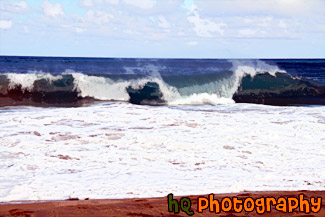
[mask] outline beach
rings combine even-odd
[[[52,217],[58,217],[63,216],[70,217],[93,216],[100,217],[139,216],[144,217],[167,216],[188,216],[186,213],[181,211],[177,214],[168,211],[167,197],[161,197],[159,198],[146,198],[124,199],[114,199],[108,200],[102,199],[78,200],[74,199],[62,201],[33,201],[10,203],[0,203],[0,216],[14,216],[37,217],[45,216]],[[249,212],[244,212],[237,213],[233,211],[216,213],[206,210],[201,213],[197,213],[197,196],[187,196],[193,201],[192,206],[194,214],[193,216],[221,216],[225,217],[238,216],[249,216],[253,217],[258,216],[269,216],[273,217],[288,216],[296,216],[321,217],[325,215],[325,202],[323,198],[322,203],[322,207],[318,213],[311,212],[307,214],[296,209],[291,213],[286,213],[275,210],[273,206],[271,212],[267,212],[263,215],[259,214],[255,211]],[[315,197],[325,197],[325,191],[277,191],[275,192],[247,192],[227,194],[219,194],[215,195],[215,198],[220,200],[225,197],[238,197],[239,199],[249,197],[255,198],[266,197],[298,197],[299,194],[303,194],[306,198]],[[175,199],[179,199],[182,197],[175,197]]]

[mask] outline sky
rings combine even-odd
[[[0,55],[37,56],[111,57],[173,58],[325,58],[325,0],[68,0],[0,0]]]

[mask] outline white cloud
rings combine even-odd
[[[194,46],[198,44],[196,41],[190,41],[186,43],[186,44],[190,46]]]
[[[123,12],[129,15],[135,15],[156,16],[175,13],[179,13],[184,0],[79,0],[79,4],[81,7],[107,11],[113,13],[113,11],[117,12]]]
[[[166,17],[161,16],[157,19],[159,19],[159,25],[158,23],[159,27],[164,28],[170,28],[170,24],[168,22],[165,18]]]
[[[156,33],[151,33],[150,36],[150,40],[159,40],[157,41],[162,40],[166,40],[167,38],[166,34]]]
[[[95,4],[94,0],[81,0],[80,3],[80,4],[82,7],[86,7],[89,8],[94,6]]]
[[[113,5],[117,5],[119,2],[119,0],[102,0],[106,3],[108,3]]]
[[[194,25],[193,31],[194,30],[198,36],[203,37],[212,37],[216,36],[216,32],[219,35],[223,35],[224,31],[223,27],[224,27],[228,26],[224,23],[217,23],[212,21],[208,19],[201,18],[198,12],[197,13],[197,8],[195,4],[192,4],[191,9],[191,16],[190,14],[187,18],[188,21]]]
[[[261,16],[257,17],[246,17],[243,19],[244,23],[251,25],[263,27],[267,27],[271,25],[273,20],[273,17],[272,16],[268,16],[264,17],[265,16]]]
[[[218,33],[218,35],[223,35],[224,32],[223,27],[225,27],[227,25],[223,23],[216,23],[211,21],[207,19],[203,19],[198,16],[189,16],[188,19],[188,21],[195,25],[193,29],[199,37],[211,37],[215,36],[215,33]]]
[[[121,0],[103,0],[106,2],[113,5],[117,5],[120,1]]]
[[[286,22],[282,20],[280,20],[278,26],[281,28],[287,28],[287,26],[288,26]]]
[[[15,2],[14,1],[13,6],[19,10],[22,10],[27,9],[27,3],[25,1],[21,1],[19,2]]]
[[[110,20],[115,17],[111,14],[104,11],[100,11],[90,10],[86,13],[85,22],[92,22],[99,25],[104,24],[110,21]]]
[[[324,24],[325,20],[324,13],[324,0],[315,0],[311,1],[305,0],[263,0],[256,2],[256,0],[194,0],[185,0],[189,3],[184,7],[188,13],[188,21],[194,25],[194,30],[199,36],[206,37],[211,37],[216,35],[215,33],[221,33],[224,38],[265,38],[300,39],[304,37],[308,34],[312,34],[316,35],[323,34],[321,29],[317,27],[320,23]],[[214,34],[208,29],[215,29]],[[221,24],[227,25],[226,29]]]
[[[11,28],[12,26],[12,21],[10,20],[0,20],[0,29],[5,30],[7,30]]]
[[[272,38],[295,39],[299,38],[299,33],[301,33],[301,26],[298,21],[300,19],[284,18],[269,16],[246,16],[238,17],[229,17],[228,16],[226,20],[229,28],[227,28],[227,37],[252,38]]]
[[[86,30],[84,28],[76,27],[75,28],[75,32],[80,33],[82,33]]]
[[[29,8],[26,2],[24,1],[9,1],[5,2],[0,2],[0,10],[7,11],[15,13],[20,13],[27,12]]]
[[[48,16],[53,17],[63,16],[64,14],[63,8],[62,8],[61,4],[57,3],[53,3],[53,4],[47,0],[42,3],[43,12]]]
[[[239,37],[256,37],[258,32],[256,29],[252,29],[246,28],[245,29],[241,29],[237,32],[239,32]]]
[[[261,0],[257,2],[256,0],[200,0],[196,0],[195,3],[198,7],[200,9],[200,13],[206,15],[211,16],[215,16],[215,14],[220,14],[223,16],[231,16],[254,15],[264,15],[283,16],[290,17],[294,15],[318,14],[324,12],[324,0]]]
[[[22,27],[24,28],[25,33],[29,33],[30,32],[28,27],[26,26]]]
[[[154,7],[156,3],[156,1],[154,0],[124,0],[124,2],[133,6],[134,6],[144,9],[149,9]]]
[[[101,5],[109,4],[112,5],[117,5],[121,2],[123,2],[128,5],[130,5],[143,9],[149,9],[154,7],[156,3],[156,0],[80,0],[79,4],[83,7],[91,8],[94,7]]]
[[[95,5],[104,4],[117,5],[120,1],[121,0],[82,0],[79,2],[82,7],[91,8],[97,6]]]

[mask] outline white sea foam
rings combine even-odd
[[[48,73],[43,73],[37,72],[37,73],[33,71],[32,73],[23,74],[17,73],[7,73],[5,74],[8,78],[10,81],[9,85],[9,89],[11,89],[16,87],[19,85],[21,86],[22,90],[27,90],[29,91],[33,89],[35,80],[44,79],[51,81],[57,80],[62,78],[63,77],[59,75],[55,76]]]
[[[40,108],[26,107],[0,110],[0,201],[55,199],[66,199],[70,197],[88,198],[125,198],[134,197],[165,196],[169,193],[180,195],[247,191],[274,190],[324,190],[325,164],[325,107],[281,107],[247,104],[231,104],[215,106],[203,105],[197,106],[161,107],[139,106],[126,103],[112,103],[78,108]]]
[[[235,103],[233,99],[229,98],[221,97],[215,94],[202,93],[198,94],[195,93],[185,97],[179,97],[178,99],[169,102],[169,105],[195,105],[214,104],[228,104]]]
[[[75,88],[79,90],[80,92],[80,96],[83,97],[92,97],[99,100],[117,100],[126,101],[130,98],[129,97],[128,93],[126,92],[126,88],[129,84],[130,83],[125,81],[123,82],[115,82],[108,78],[95,76],[91,76],[79,73],[73,73]]]

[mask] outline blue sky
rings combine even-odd
[[[0,0],[0,55],[61,56],[106,57],[192,58],[325,58],[325,0],[68,0]]]

